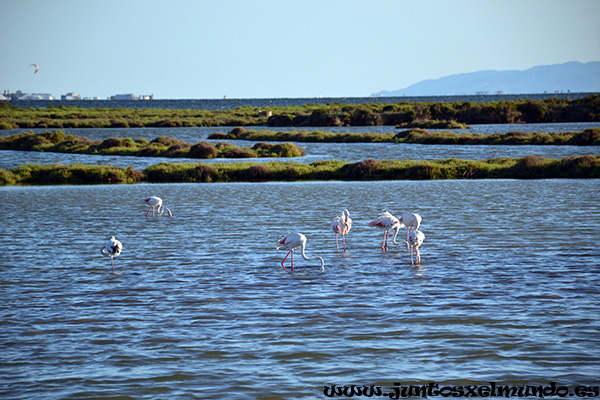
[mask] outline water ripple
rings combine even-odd
[[[600,187],[595,180],[371,182],[341,182],[28,187],[0,188],[5,206],[0,213],[5,222],[0,239],[6,251],[0,254],[0,287],[4,300],[0,308],[0,393],[3,398],[194,398],[319,398],[325,384],[381,384],[434,381],[477,384],[491,380],[515,385],[556,380],[569,384],[595,382],[600,354],[598,263],[599,215],[597,209]],[[423,214],[426,237],[420,266],[411,265],[409,253],[402,246],[381,252],[381,232],[366,225],[385,208],[398,214],[410,210]],[[307,253],[325,257],[326,269],[295,255],[296,270],[280,269],[285,252],[275,250],[275,241],[290,230],[302,230],[308,237]],[[348,208],[355,223],[347,239],[348,252],[337,254],[328,222],[344,208]],[[136,200],[150,193],[165,198],[176,215],[172,218],[148,219]],[[110,260],[100,254],[100,247],[113,234],[124,243],[123,253],[114,260],[121,275],[110,274]]]

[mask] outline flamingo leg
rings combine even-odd
[[[418,245],[415,249],[416,253],[416,261],[419,265],[420,263],[420,256],[419,247]]]
[[[154,206],[152,207],[153,213],[153,217],[155,217],[156,206]]]
[[[281,263],[281,264],[284,270],[285,268],[286,270],[284,263],[285,261],[292,252],[294,250],[290,250],[284,258]]]
[[[382,251],[385,251],[385,246],[387,231],[384,231],[382,244],[381,249],[382,247]]]
[[[338,236],[337,231],[336,234],[336,248],[339,253],[339,249]]]
[[[344,233],[343,235],[342,233],[343,241],[344,252],[346,252],[345,237]]]
[[[111,258],[112,270],[114,274],[115,271],[114,260],[113,256],[109,257]]]
[[[291,252],[291,269],[294,270],[293,253],[294,249],[292,249]]]
[[[147,218],[150,211],[152,208],[153,207],[149,208],[146,214],[146,216]]]

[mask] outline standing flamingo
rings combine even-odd
[[[352,226],[352,220],[349,216],[349,212],[346,208],[342,213],[342,216],[335,216],[331,222],[331,227],[336,236],[336,248],[339,253],[338,234],[341,234],[343,238],[344,251],[346,251],[345,239],[345,235],[349,232]]]
[[[407,240],[406,238],[407,246],[407,250],[409,246],[408,244],[409,238],[409,233],[413,230],[418,230],[422,221],[422,217],[418,214],[414,213],[406,213],[401,216],[400,221],[403,225],[407,227]]]
[[[302,257],[307,260],[312,260],[319,259],[321,262],[321,270],[324,271],[324,261],[322,257],[318,256],[312,257],[310,258],[305,255],[305,250],[307,239],[305,235],[300,233],[290,233],[276,243],[277,249],[282,248],[289,251],[281,263],[284,270],[285,268],[284,262],[291,253],[291,269],[294,270],[293,253],[295,249],[300,248]]]
[[[396,231],[393,238],[393,243],[398,244],[395,239],[399,229],[405,226],[404,224],[394,216],[385,210],[376,220],[370,222],[367,226],[376,227],[384,230],[384,233],[382,245],[382,250],[385,251],[388,249],[387,244],[389,235],[389,231],[393,229]]]
[[[111,238],[101,250],[103,254],[107,254],[111,259],[113,273],[115,273],[114,258],[115,257],[121,254],[123,247],[122,243],[113,236]]]
[[[416,254],[416,263],[419,264],[421,260],[420,255],[419,248],[425,240],[425,236],[424,233],[416,229],[410,231],[408,242],[409,246],[410,244],[411,256],[411,264],[413,264],[413,248]]]
[[[155,210],[157,215],[162,215],[166,209],[169,217],[173,217],[170,209],[166,207],[163,207],[162,212],[161,210],[162,204],[163,202],[161,198],[154,196],[146,198],[144,198],[139,201],[144,202],[150,206],[146,214],[147,218],[151,210],[154,218],[155,214]]]

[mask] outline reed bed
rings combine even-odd
[[[237,127],[226,133],[217,132],[210,135],[208,139],[231,140],[243,140],[256,141],[263,140],[275,142],[279,141],[300,142],[320,142],[353,143],[359,142],[372,143],[407,143],[430,144],[489,145],[600,145],[600,128],[592,128],[579,132],[528,133],[517,131],[509,132],[504,134],[456,133],[448,131],[442,131],[432,132],[428,130],[419,128],[401,131],[397,133],[337,133],[317,130],[313,131],[302,130],[286,131],[279,131],[263,130],[259,131]]]
[[[376,180],[428,180],[451,179],[550,179],[554,178],[579,179],[600,178],[600,156],[593,155],[552,159],[532,155],[519,158],[501,158],[475,161],[452,159],[429,161],[397,160],[377,160],[369,159],[354,163],[333,160],[329,161],[320,161],[307,164],[291,162],[280,162],[254,163],[250,162],[205,164],[201,163],[163,163],[151,166],[141,171],[131,167],[123,168],[118,167],[75,164],[65,165],[43,165],[33,164],[23,165],[10,170],[0,169],[0,184],[5,185],[28,184],[104,184],[150,182],[256,182],[279,181],[321,181],[334,180],[353,181]]]
[[[34,128],[55,129],[78,128],[151,127],[263,126],[362,126],[385,125],[404,127],[443,128],[464,127],[469,124],[544,123],[567,122],[589,122],[600,121],[600,95],[591,95],[581,99],[563,99],[525,100],[478,102],[461,101],[453,102],[413,102],[346,104],[335,103],[280,107],[276,106],[261,108],[246,106],[228,110],[168,109],[88,108],[62,106],[42,108],[23,108],[12,105],[8,102],[0,102],[0,129]]]
[[[172,138],[163,136],[150,141],[146,139],[118,138],[112,138],[101,141],[96,141],[72,135],[58,130],[39,133],[28,132],[0,138],[0,149],[11,150],[69,153],[107,155],[138,156],[209,159],[214,158],[251,158],[274,157],[299,157],[305,155],[305,150],[292,143],[256,143],[252,148],[243,148],[224,142],[211,143],[203,141],[194,144],[188,143]]]

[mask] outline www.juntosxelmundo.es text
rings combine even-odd
[[[395,381],[391,387],[385,387],[374,385],[345,385],[341,386],[333,385],[324,385],[323,394],[328,397],[382,397],[392,399],[397,399],[411,397],[419,397],[423,398],[434,397],[469,397],[488,398],[492,397],[515,398],[524,398],[528,397],[545,398],[592,398],[600,396],[600,386],[573,385],[569,386],[560,385],[555,382],[550,382],[546,385],[526,385],[522,386],[498,384],[494,381],[484,385],[440,385],[434,382],[422,385],[404,385]]]

